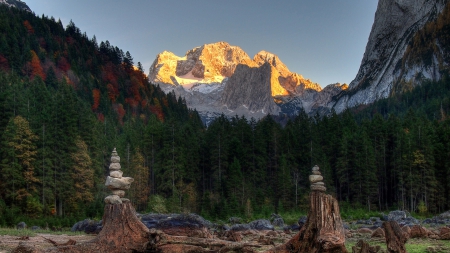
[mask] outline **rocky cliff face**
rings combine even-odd
[[[442,11],[448,0],[379,0],[374,22],[360,67],[355,79],[351,82],[347,91],[342,93],[337,100],[328,104],[328,107],[334,107],[337,112],[341,112],[348,107],[353,107],[358,105],[371,103],[378,99],[388,97],[391,92],[394,85],[399,82],[406,79],[410,79],[415,75],[411,72],[421,71],[425,68],[415,66],[415,69],[404,71],[400,71],[406,50],[413,37],[419,29],[423,28],[426,23],[435,20]]]
[[[279,110],[273,99],[273,94],[284,90],[277,81],[279,74],[275,67],[267,62],[258,67],[251,67],[242,64],[238,65],[235,71],[228,81],[220,100],[221,104],[228,109],[235,110],[241,107],[248,109],[251,114],[259,111],[263,114],[278,114]]]
[[[17,8],[31,12],[31,10],[26,3],[20,0],[0,0],[0,4],[4,4],[10,7],[14,7]]]
[[[189,106],[197,109],[201,114],[213,116],[222,113],[233,116],[234,114],[257,118],[269,114],[278,114],[281,110],[281,105],[296,99],[297,103],[291,103],[290,108],[304,105],[297,100],[309,99],[322,90],[319,84],[313,82],[296,73],[292,73],[284,63],[274,54],[264,51],[259,51],[252,60],[240,47],[232,46],[225,42],[207,44],[190,50],[182,57],[177,56],[170,52],[164,51],[157,56],[150,69],[149,80],[158,85],[166,92],[174,91],[176,95],[184,97]],[[296,108],[288,111],[296,112],[301,108]],[[312,106],[307,106],[304,110],[309,110]],[[308,100],[307,105],[314,103]]]

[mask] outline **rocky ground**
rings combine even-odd
[[[26,244],[31,245],[39,249],[44,249],[49,248],[54,245],[45,239],[49,239],[59,243],[65,243],[71,239],[79,243],[85,242],[93,239],[96,235],[66,235],[64,234],[60,235],[56,235],[41,233],[39,233],[35,236],[27,237],[12,236],[8,235],[4,235],[0,236],[0,253],[11,252],[15,248],[21,243],[25,243]]]
[[[273,214],[270,220],[256,220],[249,223],[242,223],[239,217],[230,218],[227,225],[214,224],[195,214],[146,214],[137,216],[151,230],[163,235],[162,244],[173,244],[172,240],[189,240],[191,244],[203,247],[213,251],[225,246],[233,247],[239,244],[241,248],[247,248],[247,252],[262,252],[285,243],[297,233],[306,220],[306,217],[301,217],[296,225],[286,226],[280,216]],[[409,247],[423,249],[415,252],[450,252],[450,212],[443,213],[433,218],[420,221],[403,211],[394,211],[382,217],[375,217],[365,220],[348,221],[344,223],[347,249],[352,252],[351,248],[361,239],[365,240],[371,245],[380,245],[381,250],[386,248],[383,229],[380,227],[384,220],[395,220],[402,228],[403,232],[407,234]],[[83,231],[93,235],[55,235],[44,233],[39,233],[31,237],[10,236],[8,235],[0,236],[0,253],[9,252],[22,243],[42,249],[49,248],[53,246],[49,239],[59,243],[64,243],[73,239],[77,244],[92,240],[102,227],[101,222],[85,220],[77,223],[72,227],[72,231]],[[386,252],[382,250],[377,252]]]
[[[5,235],[0,237],[0,253],[5,253],[10,252],[21,243],[32,245],[40,249],[45,249],[54,246],[49,242],[44,239],[47,238],[59,243],[65,243],[71,239],[79,243],[85,242],[93,239],[96,235],[55,235],[42,233],[38,233],[36,236],[25,238],[14,236]],[[294,235],[294,233],[289,234],[279,231],[247,231],[236,234],[241,242],[260,246],[251,248],[258,252],[262,252],[284,243]],[[426,250],[422,252],[450,252],[449,244],[445,241],[426,238],[415,238],[408,240],[407,245],[415,245]],[[346,243],[347,248],[351,253],[351,246],[355,245],[361,238],[367,241],[372,245],[381,245],[381,248],[386,247],[384,241],[380,238],[371,238],[371,235],[367,233],[359,233],[355,232],[352,238],[347,238]]]

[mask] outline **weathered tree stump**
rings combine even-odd
[[[370,246],[369,243],[361,239],[358,242],[355,246],[352,247],[352,253],[376,253],[380,251],[381,250],[380,246]]]
[[[45,252],[106,252],[111,253],[142,252],[146,251],[149,240],[149,229],[137,218],[134,207],[133,207],[129,201],[121,204],[106,204],[104,209],[103,222],[103,229],[94,239],[86,243],[70,246],[60,246],[48,250]]]
[[[312,191],[310,194],[310,207],[307,220],[305,224],[301,229],[298,234],[286,243],[266,252],[267,253],[320,253],[346,253],[347,251],[344,244],[345,242],[345,235],[342,221],[340,215],[338,203],[335,198],[320,191]]]
[[[388,253],[406,253],[405,244],[407,240],[407,238],[400,227],[399,226],[397,222],[393,221],[385,221],[382,226],[385,231],[385,235]]]

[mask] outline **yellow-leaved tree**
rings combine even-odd
[[[75,141],[76,148],[75,152],[71,154],[71,158],[73,162],[73,167],[71,173],[71,177],[73,181],[73,185],[74,189],[73,194],[73,199],[69,200],[74,208],[78,208],[80,203],[86,204],[93,201],[94,197],[92,190],[94,187],[94,170],[92,167],[92,162],[88,152],[87,144],[78,136]]]
[[[36,143],[38,136],[32,132],[32,131],[27,120],[21,116],[15,116],[17,117],[11,118],[2,136],[2,144],[4,148],[4,151],[2,155],[1,167],[2,187],[3,196],[7,200],[7,204],[18,205],[25,211],[30,214],[30,210],[27,207],[27,201],[31,199],[36,192],[39,179],[36,177],[34,163],[37,152]],[[31,212],[39,212],[39,207],[35,210],[31,210]]]
[[[133,176],[134,181],[131,187],[131,197],[132,201],[136,204],[136,210],[145,210],[147,206],[150,191],[149,178],[149,168],[145,164],[144,156],[142,154],[139,148],[137,148],[132,158],[130,172],[132,178]]]

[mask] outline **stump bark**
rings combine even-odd
[[[393,221],[385,221],[382,226],[384,228],[387,247],[388,252],[391,253],[407,253],[405,246],[405,244],[407,240],[407,238],[400,227],[399,226],[397,222]]]
[[[320,191],[312,191],[310,194],[310,207],[307,220],[305,224],[301,229],[298,234],[286,243],[266,252],[267,253],[339,253],[346,253],[347,251],[344,244],[345,242],[345,234],[342,221],[340,215],[338,203],[335,198]]]
[[[380,251],[381,247],[377,245],[378,246],[370,246],[369,243],[361,239],[358,242],[355,246],[352,247],[352,253],[376,253]]]
[[[103,229],[94,239],[86,243],[70,246],[60,246],[48,250],[45,252],[101,252],[116,253],[146,252],[149,241],[149,229],[137,218],[134,208],[129,201],[121,204],[106,204],[104,209],[103,222]]]

